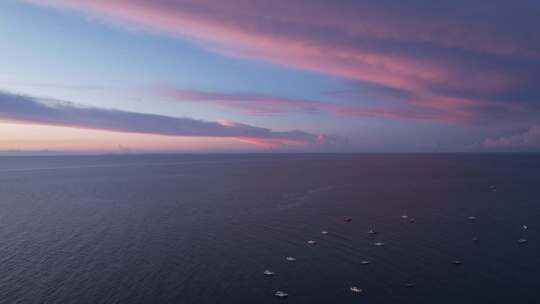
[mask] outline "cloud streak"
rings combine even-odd
[[[514,111],[529,112],[539,100],[540,90],[536,84],[540,81],[540,39],[538,34],[540,6],[536,0],[524,0],[513,2],[498,0],[475,4],[462,0],[432,3],[420,0],[413,0],[406,2],[389,0],[375,1],[364,0],[335,2],[319,0],[308,1],[194,0],[93,0],[26,0],[32,3],[79,11],[104,22],[112,23],[134,30],[144,30],[192,39],[207,48],[226,55],[261,60],[289,67],[331,75],[354,81],[360,87],[367,85],[385,90],[398,90],[408,92],[409,97],[399,99],[411,108],[408,112],[417,112],[418,108],[444,111],[447,115],[444,121],[505,120],[509,107]],[[390,111],[379,111],[372,114],[386,117]],[[433,119],[433,115],[423,115],[427,119]]]
[[[341,136],[318,134],[313,134],[297,130],[281,132],[234,122],[212,122],[193,119],[132,112],[112,109],[94,108],[77,106],[68,102],[55,102],[51,104],[45,103],[34,97],[14,94],[0,91],[0,122],[47,125],[113,131],[119,132],[192,137],[217,137],[237,139],[264,147],[309,146],[329,146],[345,144],[347,140]]]
[[[287,98],[265,94],[238,92],[233,93],[193,90],[186,90],[170,88],[162,88],[157,90],[158,95],[184,103],[208,104],[229,109],[250,115],[269,115],[298,112],[305,113],[326,113],[339,116],[358,117],[381,117],[391,119],[414,120],[429,120],[453,123],[472,123],[480,119],[481,111],[476,109],[483,107],[493,106],[495,110],[506,111],[515,110],[510,105],[487,103],[458,98],[440,98],[438,103],[432,103],[427,99],[423,99],[416,96],[409,96],[407,108],[400,104],[385,107],[361,106],[356,103],[335,103],[315,100]]]

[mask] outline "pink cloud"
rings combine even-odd
[[[453,61],[444,57],[424,59],[422,55],[383,51],[376,46],[376,40],[429,42],[437,46],[448,46],[468,49],[473,48],[492,53],[511,52],[495,38],[495,33],[476,31],[459,24],[449,24],[449,20],[438,20],[424,16],[418,20],[390,14],[378,14],[376,5],[362,5],[351,13],[337,5],[327,5],[321,2],[298,4],[277,1],[275,5],[254,1],[231,0],[225,5],[219,1],[181,0],[177,1],[121,0],[116,1],[98,0],[91,1],[75,0],[26,0],[30,2],[83,11],[93,17],[122,25],[137,30],[147,30],[193,38],[208,43],[207,46],[226,53],[266,60],[276,63],[342,77],[403,88],[420,88],[433,83],[442,83],[458,87],[468,87],[488,89],[499,89],[515,82],[515,78],[500,71],[481,72],[481,77],[462,77],[459,69],[472,62]],[[486,47],[478,46],[478,41],[485,41]],[[465,30],[472,33],[465,36]],[[334,40],[333,33],[339,38]]]
[[[500,103],[491,102],[489,98],[457,97],[450,92],[473,96],[506,93],[534,81],[535,69],[509,66],[508,57],[523,60],[540,60],[540,42],[528,25],[527,10],[523,10],[523,22],[513,21],[516,33],[501,25],[501,21],[511,17],[502,5],[496,10],[487,11],[479,5],[441,4],[436,8],[414,1],[405,5],[382,1],[359,1],[337,5],[330,1],[259,1],[237,0],[226,1],[208,0],[93,0],[26,0],[27,2],[80,11],[95,19],[125,27],[131,30],[144,30],[191,39],[207,48],[226,55],[261,60],[281,65],[412,92],[414,97],[402,101],[410,103],[411,109],[365,109],[322,104],[310,101],[257,98],[257,107],[240,100],[213,100],[215,104],[238,108],[251,113],[270,113],[311,108],[346,115],[392,117],[409,117],[450,121],[470,121],[480,116],[477,110],[481,107],[501,107]],[[474,18],[475,12],[483,18]]]

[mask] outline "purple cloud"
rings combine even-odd
[[[347,139],[339,136],[320,134],[313,134],[297,130],[281,132],[234,122],[211,122],[187,118],[180,118],[160,115],[131,112],[119,110],[76,106],[68,102],[56,102],[52,104],[47,104],[34,97],[4,92],[0,92],[0,122],[11,122],[71,127],[133,133],[151,134],[173,136],[204,137],[222,137],[239,139],[256,144],[277,147],[292,145],[306,146],[337,145],[346,144]]]

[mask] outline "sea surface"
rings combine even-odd
[[[316,303],[540,303],[540,154],[473,154],[247,155],[172,155],[0,157],[0,303]],[[276,290],[287,292],[290,296],[285,300],[274,297]],[[274,277],[263,276],[264,269],[275,271]],[[351,293],[350,286],[362,288],[362,293]],[[284,260],[288,255],[297,258],[295,263]],[[373,228],[378,232],[375,236],[366,233]],[[522,238],[529,240],[525,245],[517,242]],[[308,240],[316,240],[315,246],[307,244]],[[384,242],[384,246],[375,246],[374,242]]]

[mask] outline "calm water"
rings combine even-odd
[[[0,157],[0,303],[432,303],[540,303],[540,155],[291,155],[27,157]],[[279,300],[272,295],[277,289],[289,292],[288,300]],[[361,294],[351,294],[349,286],[358,286],[365,291]],[[275,277],[265,277],[262,273],[266,268],[276,271]],[[366,233],[373,226],[380,232],[373,237]],[[415,224],[401,218],[402,213],[414,218]],[[285,256],[297,257],[296,264],[285,261]],[[525,237],[530,241],[523,246],[516,242]],[[453,260],[463,260],[462,266],[452,265]],[[305,243],[310,239],[318,241],[313,247]],[[385,242],[385,247],[373,246],[376,241]],[[361,260],[371,260],[371,265],[360,265]],[[405,288],[407,282],[415,283],[415,288]],[[525,232],[520,228],[523,223],[530,227]],[[354,218],[349,224],[342,220],[347,217]]]

